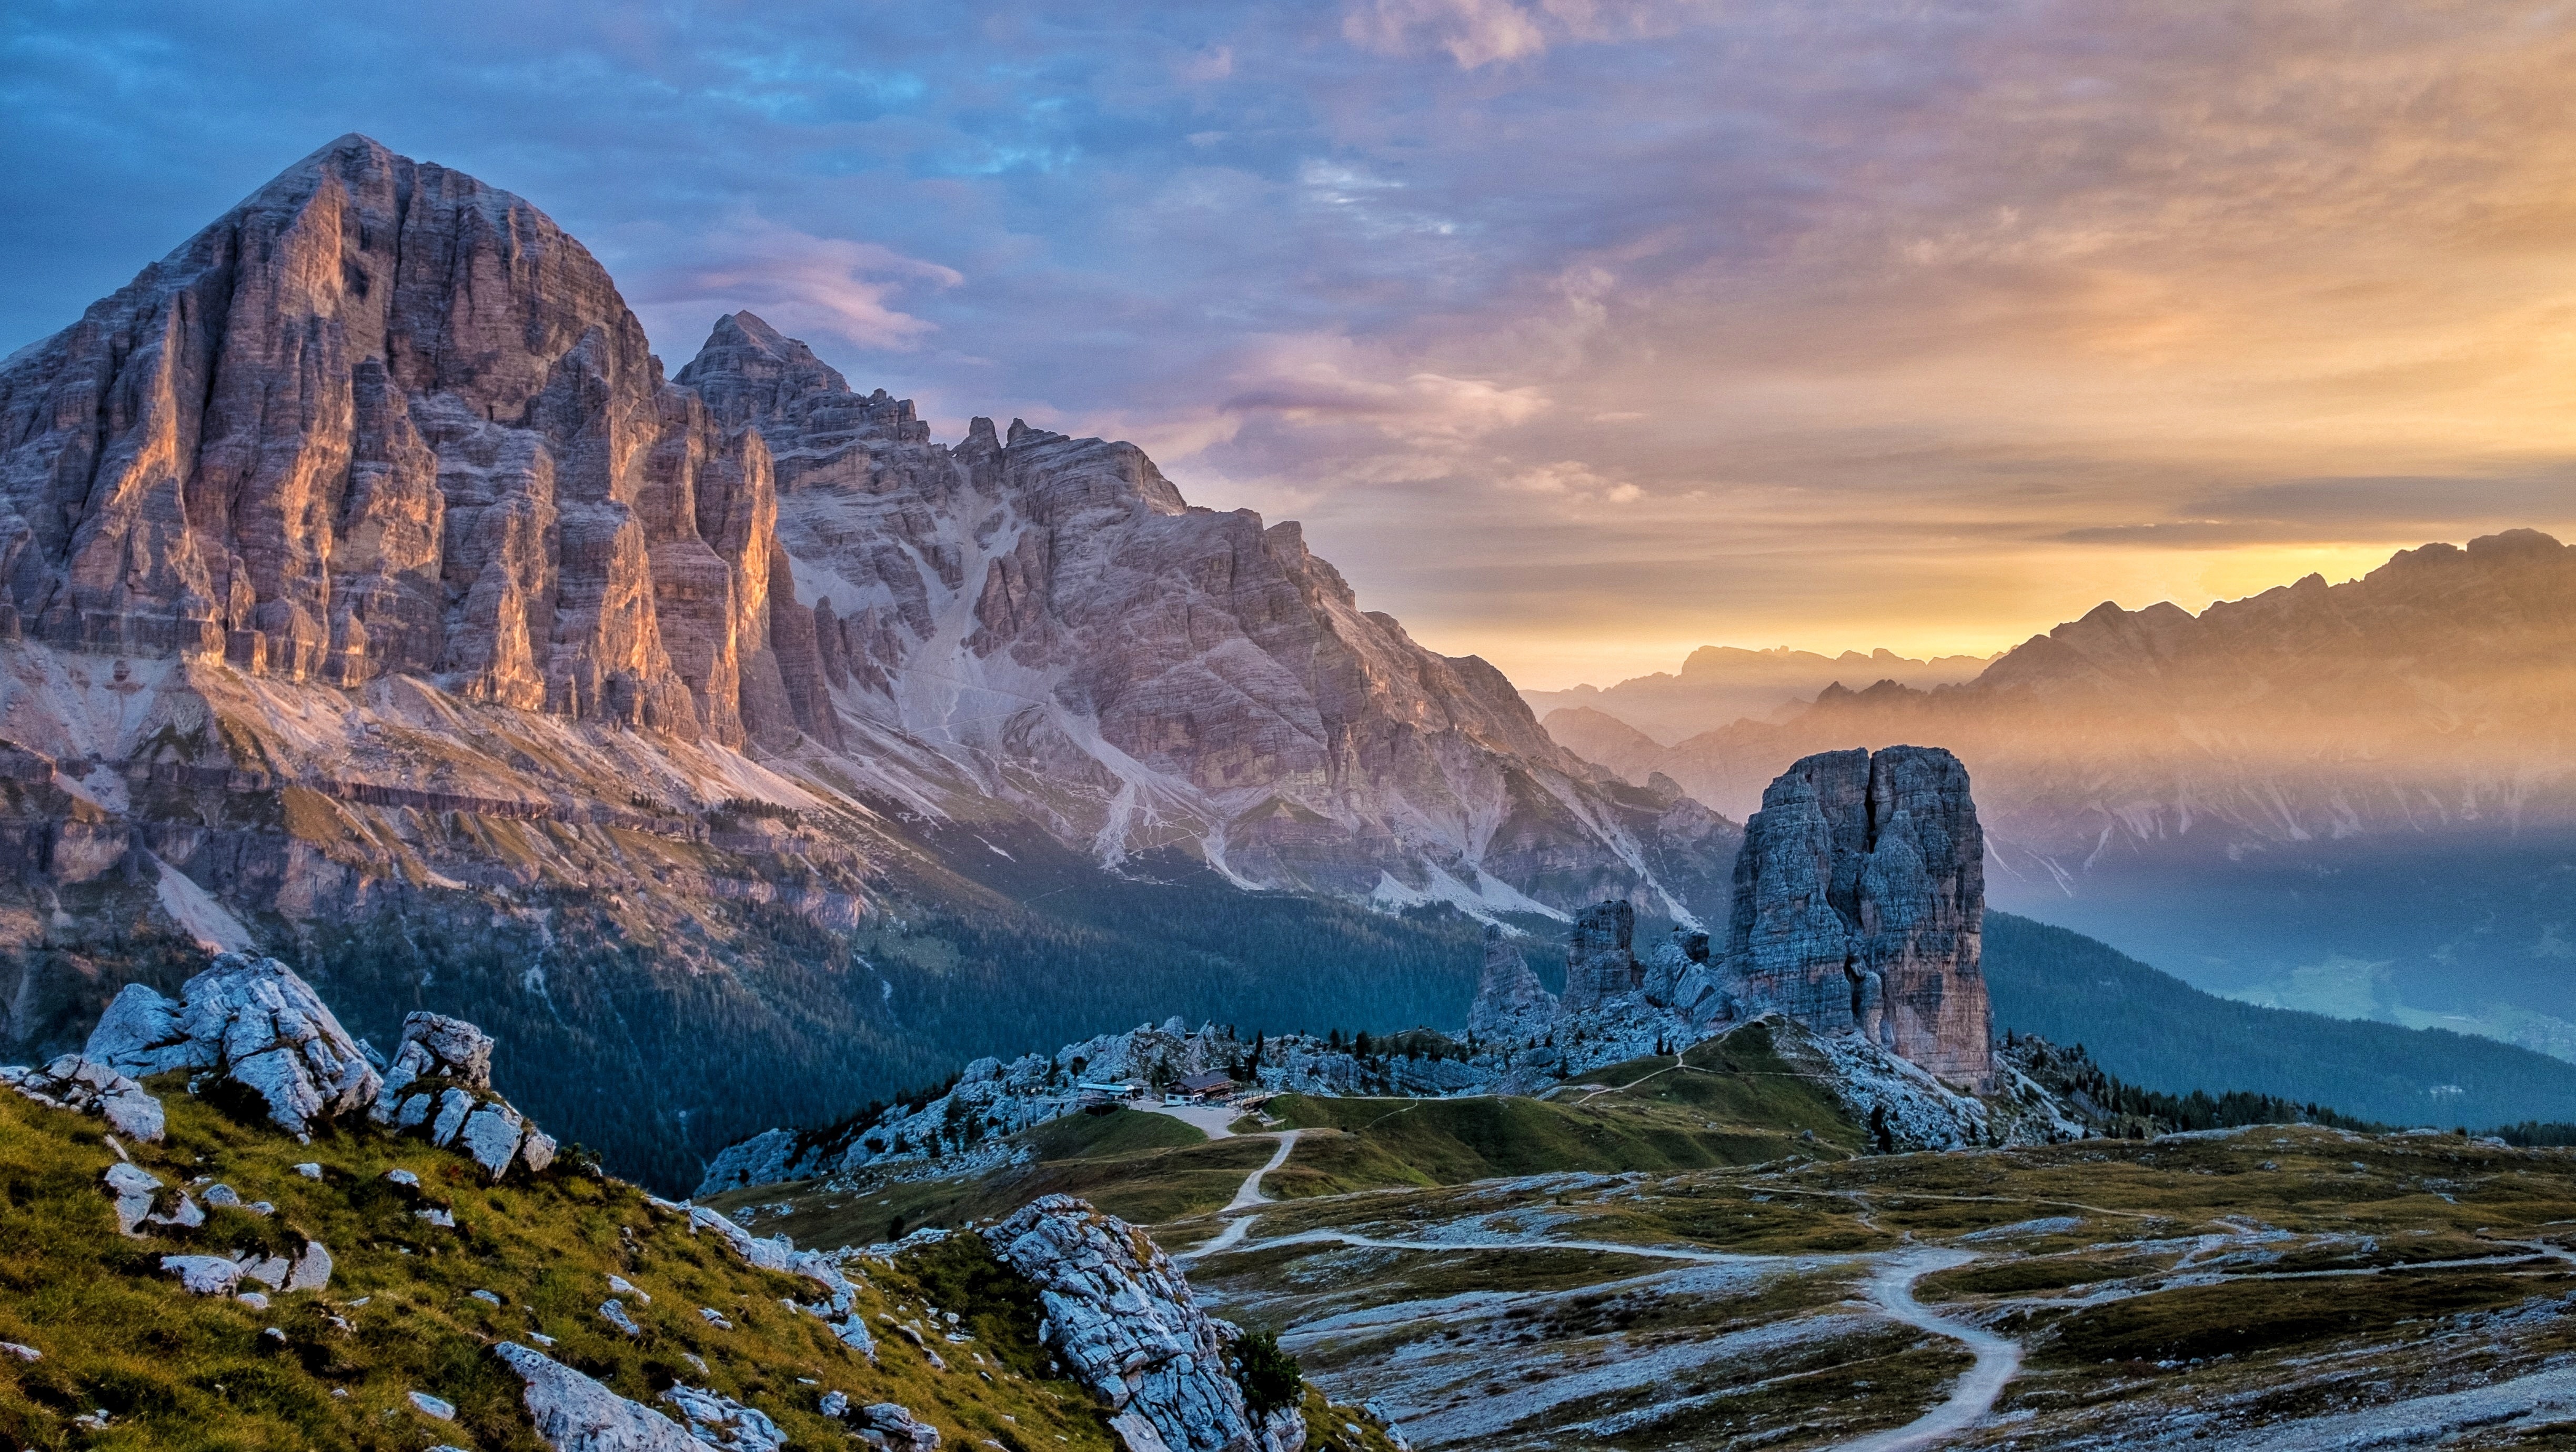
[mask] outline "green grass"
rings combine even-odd
[[[897,1182],[857,1190],[822,1181],[752,1187],[712,1197],[706,1203],[729,1214],[785,1204],[790,1213],[760,1215],[763,1233],[786,1233],[802,1245],[837,1246],[883,1242],[920,1226],[951,1227],[1001,1216],[1045,1194],[1070,1193],[1133,1223],[1165,1224],[1214,1211],[1231,1199],[1246,1173],[1266,1162],[1276,1146],[1267,1136],[1210,1140],[1202,1131],[1169,1115],[1124,1109],[1106,1114],[1072,1114],[1034,1127],[1015,1137],[1030,1153],[1031,1161],[972,1176]]]
[[[1076,1113],[1039,1125],[1020,1136],[1039,1161],[1112,1157],[1162,1149],[1185,1148],[1208,1143],[1206,1133],[1167,1114],[1119,1109],[1106,1114]]]
[[[1865,1138],[1809,1068],[1782,1052],[1767,1024],[1752,1024],[1680,1055],[1635,1061],[1594,1071],[1547,1099],[1500,1096],[1431,1100],[1278,1096],[1266,1107],[1284,1126],[1308,1129],[1287,1165],[1264,1181],[1276,1198],[1302,1198],[1378,1187],[1439,1185],[1560,1172],[1667,1172],[1761,1163],[1794,1154],[1855,1153]]]
[[[467,1158],[361,1125],[323,1133],[308,1146],[225,1113],[167,1080],[156,1084],[170,1119],[166,1143],[129,1148],[136,1163],[174,1187],[212,1179],[277,1207],[273,1218],[220,1209],[199,1229],[120,1238],[100,1176],[116,1160],[100,1121],[0,1094],[0,1338],[37,1347],[42,1361],[0,1357],[0,1445],[31,1448],[417,1449],[437,1440],[516,1452],[542,1449],[522,1406],[520,1380],[490,1353],[492,1343],[540,1332],[558,1339],[549,1354],[649,1406],[675,1380],[710,1388],[768,1412],[800,1447],[845,1447],[849,1435],[816,1409],[824,1391],[905,1405],[959,1447],[991,1442],[1011,1452],[1114,1447],[1101,1402],[1077,1383],[1045,1376],[1035,1292],[968,1233],[859,1273],[860,1307],[879,1337],[877,1365],[845,1349],[815,1317],[788,1312],[780,1298],[814,1299],[811,1282],[756,1270],[630,1185],[565,1164],[493,1187]],[[336,1267],[324,1292],[275,1296],[269,1309],[188,1294],[158,1264],[163,1255],[224,1253],[255,1244],[291,1251],[310,1236],[328,1247]],[[959,1313],[973,1345],[946,1345],[944,1371],[875,1317],[918,1317],[927,1305]],[[620,1298],[645,1335],[629,1340],[597,1315],[614,1273],[652,1296]],[[455,1424],[431,1422],[408,1401],[415,1389],[456,1404]],[[106,1431],[85,1433],[69,1421],[96,1408],[111,1415]],[[457,1228],[436,1229],[415,1217],[425,1207],[449,1210]],[[397,1166],[420,1176],[417,1191],[384,1179]],[[716,1308],[735,1329],[718,1329],[697,1313]],[[317,1182],[292,1170],[306,1160],[324,1168]]]

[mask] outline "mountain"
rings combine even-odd
[[[1767,718],[1780,709],[1805,703],[1830,685],[1891,679],[1920,690],[1973,680],[1993,658],[1963,655],[1913,659],[1882,649],[1829,656],[1782,647],[1759,650],[1705,645],[1686,657],[1678,673],[1658,673],[1626,680],[1605,689],[1585,684],[1559,691],[1523,691],[1522,696],[1542,718],[1562,710],[1596,710],[1666,745],[1743,718]]]
[[[1132,446],[978,427],[957,449],[934,444],[908,403],[855,393],[804,349],[746,315],[719,320],[707,353],[670,379],[598,260],[526,200],[351,135],[299,162],[59,332],[0,361],[0,1050],[52,1055],[128,981],[171,991],[208,947],[282,955],[379,1036],[417,1009],[471,1017],[580,1072],[504,1087],[628,1174],[677,1187],[740,1134],[937,1078],[960,1058],[1117,1026],[1152,1008],[1391,1029],[1477,971],[1477,924],[1417,908],[1443,902],[1540,921],[1607,894],[1681,920],[1721,913],[1737,828],[1673,790],[1629,786],[1556,745],[1491,666],[1423,651],[1303,548],[1295,526],[1189,507]]]
[[[1631,747],[1619,763],[1633,778],[1659,772],[1719,810],[1741,810],[1784,763],[1822,749],[1937,739],[1966,760],[1983,807],[1998,905],[2081,930],[2211,989],[2280,1005],[2485,1033],[2567,1056],[2576,1054],[2576,980],[2562,971],[2576,937],[2566,886],[2576,867],[2576,550],[2532,530],[2404,551],[2362,579],[2331,586],[2319,576],[2192,614],[2168,603],[2130,612],[2108,603],[2009,652],[1969,684],[1925,692],[1890,682],[1824,692],[1808,709],[1777,722],[1738,722],[1652,754]],[[1569,741],[1597,741],[1599,723],[1566,721]]]
[[[1447,900],[1484,911],[1563,911],[1607,893],[1683,920],[1718,909],[1733,829],[1677,792],[1632,789],[1556,744],[1493,666],[1420,648],[1391,616],[1361,610],[1348,583],[1307,548],[1297,524],[1191,506],[1136,447],[976,419],[955,448],[933,442],[907,402],[856,393],[804,346],[744,312],[723,319],[680,377],[730,426],[759,432],[777,464],[780,539],[814,608],[821,668],[866,754],[846,767],[862,789],[937,805],[961,796],[1006,803],[1113,865],[1138,850],[1178,846],[1243,886],[1300,888],[1395,905]]]

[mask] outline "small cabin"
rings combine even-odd
[[[1212,1071],[1183,1077],[1172,1086],[1176,1093],[1190,1100],[1204,1102],[1230,1096],[1236,1088],[1235,1081],[1225,1073]]]

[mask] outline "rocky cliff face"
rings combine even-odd
[[[1559,996],[1548,993],[1517,947],[1499,927],[1487,927],[1479,987],[1469,1013],[1468,1028],[1473,1039],[1508,1044],[1535,1042],[1547,1033],[1560,1008]]]
[[[52,338],[13,357],[0,379],[0,551],[9,623],[50,644],[94,653],[220,657],[245,674],[353,686],[390,674],[424,677],[461,698],[738,743],[748,729],[792,733],[771,636],[774,515],[768,460],[755,435],[716,429],[696,396],[665,383],[640,326],[592,255],[526,201],[350,135],[305,159]]]
[[[1991,1013],[1978,960],[1983,912],[1983,842],[1965,770],[1950,752],[1893,746],[1885,750],[1826,753],[1797,762],[1766,791],[1737,862],[1724,965],[1751,1004],[1777,1009],[1822,1032],[1852,1031],[1942,1076],[1981,1083],[1991,1077]]]
[[[1730,827],[1674,790],[1627,788],[1555,744],[1491,665],[1425,651],[1388,615],[1363,611],[1341,576],[1307,549],[1297,524],[1193,507],[1136,447],[977,420],[955,448],[933,443],[908,402],[856,394],[834,370],[748,313],[721,319],[698,358],[678,374],[726,428],[756,427],[777,463],[781,536],[813,611],[817,663],[856,740],[900,743],[1109,859],[1178,844],[1247,885],[1308,888],[1399,905],[1445,899],[1488,910],[1568,908],[1611,895],[1674,915],[1713,914],[1724,888],[1709,867],[1734,843]],[[937,769],[888,785],[932,793]],[[864,768],[883,782],[894,769],[882,753]]]

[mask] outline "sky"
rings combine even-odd
[[[2414,544],[2528,525],[2576,537],[2576,5],[2308,0],[1819,4],[1440,0],[973,5],[448,3],[422,7],[13,1],[0,27],[0,353],[49,333],[302,155],[350,130],[524,194],[602,256],[674,371],[722,312],[747,306],[871,387],[910,396],[948,439],[976,414],[1141,443],[1194,503],[1297,519],[1362,596],[1437,650],[1481,654],[1539,690],[1672,668],[1696,645],[1991,653],[2107,600],[2199,606],[2320,572],[2339,582]]]

